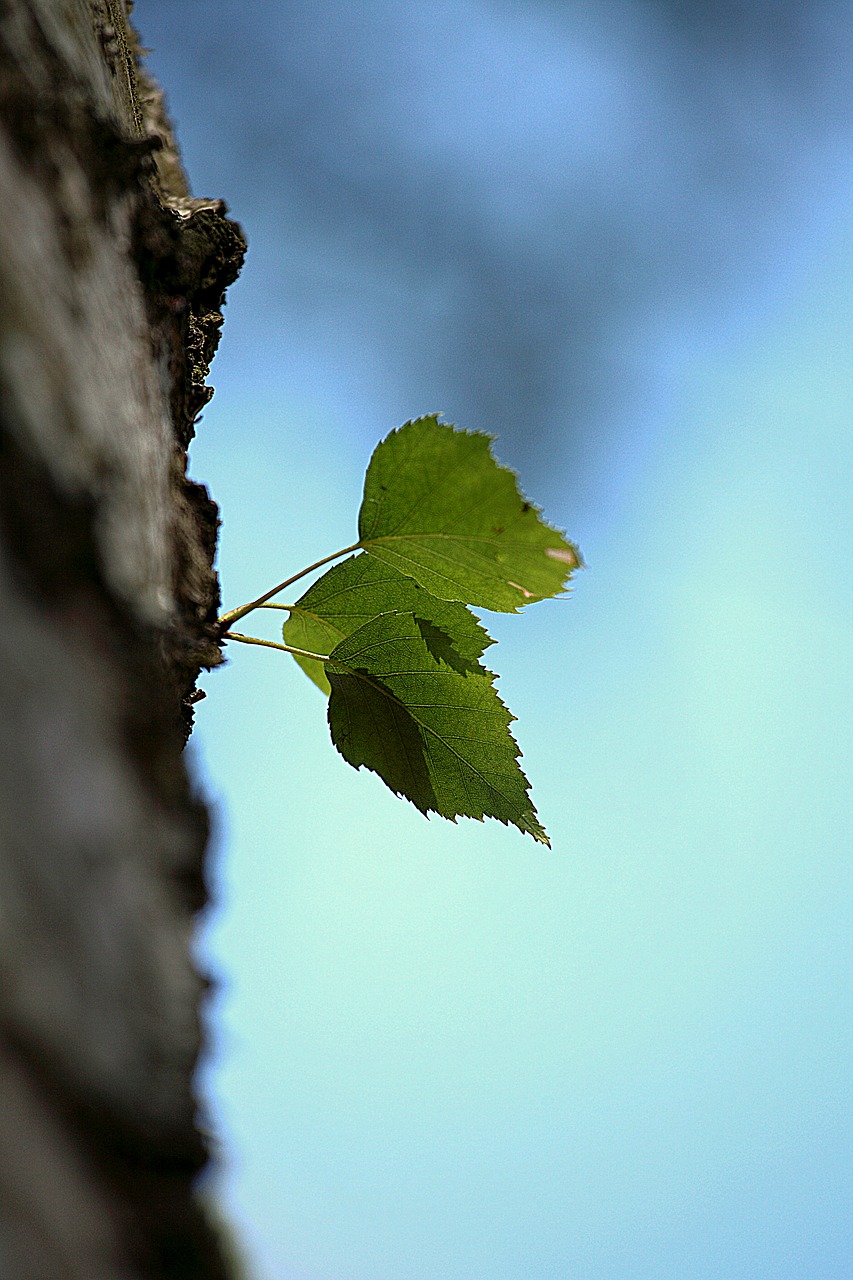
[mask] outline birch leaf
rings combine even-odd
[[[406,797],[425,814],[436,812],[454,822],[457,816],[490,817],[515,826],[544,844],[550,844],[528,796],[529,785],[518,763],[519,750],[508,728],[514,718],[494,690],[492,674],[480,668],[463,674],[431,650],[412,612],[382,613],[353,632],[336,646],[325,666],[331,688],[328,715],[334,745],[352,766],[372,769],[397,793]]]
[[[359,518],[359,545],[369,554],[417,581],[434,596],[502,612],[515,612],[523,605],[561,593],[581,562],[578,550],[562,533],[543,521],[539,509],[521,495],[514,473],[497,463],[491,452],[491,436],[459,430],[430,415],[407,423],[380,442],[369,463]]]
[[[494,642],[472,613],[462,603],[437,599],[391,566],[365,554],[350,557],[329,570],[305,592],[292,608],[290,617],[282,628],[284,643],[313,653],[328,654],[346,637],[379,614],[395,611],[409,611],[414,615],[424,641],[435,656],[462,674],[470,670],[483,670],[478,662],[486,648]],[[295,659],[310,678],[328,695],[330,687],[323,663],[295,655]]]

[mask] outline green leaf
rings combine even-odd
[[[325,667],[331,686],[328,715],[333,742],[345,759],[356,768],[364,766],[379,774],[392,790],[405,796],[425,814],[434,811],[453,821],[458,816],[493,817],[549,844],[528,795],[529,785],[518,763],[519,750],[508,728],[513,718],[492,686],[493,675],[481,668],[462,674],[430,650],[417,619],[410,611],[376,616],[337,645]]]
[[[377,445],[368,468],[359,520],[360,545],[370,554],[416,580],[435,596],[503,612],[514,612],[523,605],[559,594],[581,561],[577,548],[560,532],[542,521],[539,509],[522,497],[513,473],[496,462],[490,451],[491,436],[460,431],[431,415],[405,424]]]
[[[365,554],[349,557],[329,570],[298,599],[282,629],[284,643],[315,653],[329,654],[340,641],[379,614],[395,611],[408,611],[415,615],[424,642],[433,654],[461,673],[481,669],[478,661],[485,649],[494,642],[470,611],[461,603],[437,599],[395,569]],[[295,655],[295,659],[310,678],[328,695],[330,688],[323,663]]]

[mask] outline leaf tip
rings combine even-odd
[[[552,847],[550,839],[544,828],[538,820],[539,819],[533,811],[526,817],[523,828],[535,841],[544,845],[550,850]]]

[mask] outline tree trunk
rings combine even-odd
[[[158,91],[142,72],[123,0],[0,0],[0,812],[0,1280],[136,1280],[140,1277],[215,1278],[227,1274],[217,1238],[196,1197],[194,1184],[208,1157],[193,1089],[205,981],[190,957],[195,916],[205,902],[206,810],[193,793],[182,758],[198,671],[221,661],[214,625],[219,600],[213,567],[218,514],[206,491],[186,479],[186,451],[198,413],[211,394],[204,382],[218,337],[224,290],[238,272],[246,245],[221,202],[191,199]]]

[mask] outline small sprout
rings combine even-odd
[[[529,784],[519,765],[520,752],[509,727],[514,718],[494,690],[495,675],[479,661],[492,640],[468,605],[507,613],[562,592],[582,560],[576,548],[520,495],[514,474],[494,460],[489,436],[456,430],[433,415],[407,423],[378,444],[368,467],[355,544],[315,562],[248,604],[223,614],[218,623],[221,638],[287,651],[328,698],[328,720],[334,745],[351,765],[370,769],[427,815],[493,817],[549,844],[529,797]],[[231,631],[232,623],[261,607],[288,611],[280,644]],[[292,605],[268,603],[291,584],[334,560],[339,560]],[[506,578],[507,569],[529,585]]]

